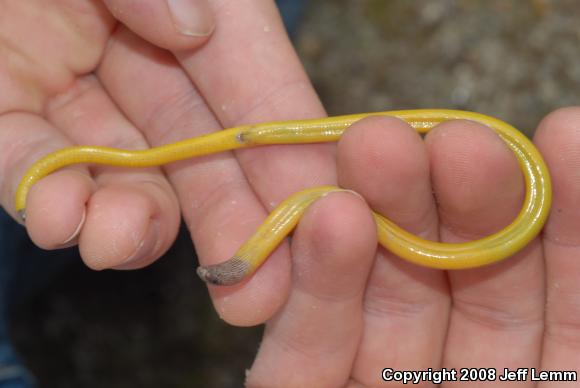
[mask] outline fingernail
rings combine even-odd
[[[121,263],[121,267],[127,264],[132,264],[137,263],[151,255],[151,253],[155,250],[158,243],[159,233],[159,222],[155,220],[152,220],[147,231],[138,245],[136,251],[125,260]]]
[[[85,222],[86,218],[86,208],[85,208],[81,217],[81,219],[77,227],[73,233],[61,244],[63,248],[67,246],[67,245],[75,240],[78,236]]]
[[[325,197],[328,195],[336,193],[348,193],[352,194],[357,197],[361,200],[366,203],[366,199],[359,193],[353,190],[348,189],[344,189],[340,188],[337,187],[337,188],[327,192],[322,196]]]
[[[366,199],[359,193],[353,190],[348,189],[344,189],[344,192],[346,192],[354,195],[360,199],[364,202],[366,203]]]
[[[206,0],[167,0],[168,5],[174,24],[179,32],[185,35],[196,37],[208,36],[213,31],[215,24],[215,20],[209,5]]]

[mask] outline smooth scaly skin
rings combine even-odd
[[[353,123],[365,117],[373,115],[395,116],[407,122],[420,133],[425,133],[441,122],[457,119],[467,119],[483,124],[495,130],[517,157],[525,179],[527,189],[522,209],[514,221],[504,229],[483,239],[457,244],[434,242],[419,238],[403,230],[381,215],[373,213],[377,224],[379,242],[387,249],[404,259],[423,266],[442,269],[460,269],[477,267],[497,262],[514,254],[528,244],[541,230],[549,213],[552,197],[550,177],[543,159],[532,143],[517,130],[503,121],[476,113],[451,110],[426,109],[368,113],[319,119],[275,122],[243,126],[142,151],[130,151],[101,147],[71,147],[50,154],[35,163],[23,177],[17,190],[15,207],[24,220],[26,199],[29,189],[36,181],[58,169],[72,164],[85,163],[102,164],[125,167],[141,167],[156,166],[184,159],[240,148],[272,144],[293,144],[337,141],[346,129]],[[220,264],[198,268],[198,273],[205,282],[222,285],[232,285],[251,275],[267,258],[277,246],[293,229],[310,204],[329,193],[345,190],[335,186],[322,186],[298,192],[280,204],[267,218],[252,237],[227,261]]]

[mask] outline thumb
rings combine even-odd
[[[196,48],[205,42],[214,30],[215,24],[215,18],[207,0],[103,0],[113,16],[138,35],[157,46],[174,51],[179,51]]]

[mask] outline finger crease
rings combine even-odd
[[[543,325],[543,310],[538,309],[538,313],[524,314],[519,314],[508,309],[491,307],[488,305],[473,303],[453,301],[453,309],[462,315],[467,319],[471,321],[494,330],[513,330],[517,331],[537,325]]]
[[[248,118],[261,109],[267,106],[269,107],[276,106],[280,99],[284,100],[292,89],[301,89],[311,84],[307,81],[301,78],[299,79],[293,79],[281,84],[274,85],[268,92],[262,93],[260,99],[237,116],[233,117],[229,122],[236,123],[244,123]]]
[[[368,290],[363,307],[364,308],[364,312],[370,315],[382,318],[383,317],[392,317],[393,315],[403,317],[414,317],[422,314],[432,303],[425,301],[418,301],[406,300],[402,298],[396,298],[390,297],[386,298],[382,297],[373,297],[373,292]]]

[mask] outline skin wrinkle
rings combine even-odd
[[[543,326],[543,314],[538,314],[525,317],[521,316],[520,312],[515,312],[508,308],[492,307],[493,303],[488,303],[464,302],[454,296],[453,303],[454,310],[463,315],[466,319],[489,328],[502,331],[509,330],[521,331],[531,326]]]
[[[404,300],[396,300],[392,298],[387,299],[379,297],[370,290],[366,295],[365,302],[363,305],[363,312],[371,316],[379,318],[389,318],[393,316],[411,318],[409,317],[417,316],[423,313],[431,303],[423,302],[425,303],[409,303]]]
[[[77,100],[82,98],[95,89],[97,81],[94,76],[89,76],[89,78],[75,80],[66,90],[51,97],[46,104],[45,113],[50,114],[50,112],[67,109],[70,105],[74,104]]]
[[[397,208],[393,205],[397,204],[394,200],[392,204],[387,204],[389,210],[388,219],[397,219],[397,225],[421,238],[432,239],[433,226],[440,225],[437,219],[433,214],[435,209],[430,207],[426,208],[421,211],[415,211],[407,209],[402,211],[392,210]]]
[[[166,144],[186,139],[185,131],[177,129],[178,123],[182,125],[193,125],[185,122],[187,118],[198,116],[197,111],[208,111],[204,101],[199,96],[198,92],[194,89],[177,90],[173,96],[165,99],[163,103],[158,105],[144,120],[144,125],[150,129],[150,133],[155,134],[155,144]],[[206,129],[202,133],[210,133],[217,123],[213,120],[209,121]],[[196,122],[196,127],[203,128]]]
[[[12,42],[10,38],[5,37],[0,34],[0,58],[3,64],[8,70],[7,72],[15,76],[24,73],[30,73],[28,72],[24,72],[23,69],[29,68],[28,64],[38,65],[37,61],[24,50],[23,46],[15,42]],[[26,77],[18,77],[21,78],[28,78]]]
[[[485,272],[476,277],[477,283],[469,282],[466,277],[467,285],[454,285],[454,307],[470,320],[476,322],[481,323],[492,328],[516,328],[543,322],[544,316],[545,295],[544,288],[536,288],[529,290],[527,286],[519,283],[510,282],[511,277],[509,268],[499,274],[496,269],[489,267]],[[537,239],[509,263],[514,268],[520,267],[521,276],[530,279],[538,279],[540,270],[532,263],[524,262],[518,263],[518,259],[531,255],[538,254],[537,248],[542,246]],[[500,279],[505,278],[507,285],[500,289],[493,287],[493,279]],[[488,291],[483,295],[476,293],[470,292],[469,287],[487,287]],[[467,273],[466,276],[477,276],[473,273]],[[528,261],[536,261],[533,257],[529,257]],[[521,266],[528,264],[525,268]]]
[[[37,84],[41,86],[42,93],[45,98],[52,94],[61,92],[66,86],[72,82],[73,74],[67,69],[61,67],[59,63],[50,62],[50,59],[42,61],[36,58],[37,47],[30,47],[22,44],[21,49],[22,55],[25,59],[19,68],[13,68],[13,71],[20,72],[27,75],[21,78],[33,80]],[[52,12],[49,11],[49,15],[42,15],[50,22],[47,28],[58,27],[60,24],[53,22],[54,18],[51,19]],[[62,36],[68,37],[69,35],[67,31],[61,31]],[[39,74],[38,69],[42,69]]]
[[[365,311],[368,311],[371,315],[388,317],[391,313],[400,316],[413,316],[423,312],[435,303],[439,303],[437,299],[418,298],[407,293],[403,296],[392,287],[379,282],[369,282],[367,286],[364,305]]]
[[[24,70],[27,66],[25,60],[20,60],[15,52],[6,47],[6,42],[0,42],[0,73],[5,79],[0,78],[0,86],[2,86],[3,95],[8,92],[13,97],[9,100],[3,101],[0,98],[0,113],[9,113],[24,107],[30,111],[37,112],[41,112],[42,101],[44,97],[40,89],[36,86],[28,72]],[[17,65],[13,62],[19,62]]]
[[[439,213],[439,228],[440,234],[453,235],[456,240],[461,241],[473,241],[478,239],[482,236],[481,232],[477,231],[469,231],[465,230],[465,226],[460,222],[453,222],[452,220],[456,219],[455,215],[458,213],[452,212],[447,215],[447,212],[440,207],[438,207]],[[501,225],[491,229],[491,233],[499,231],[503,228]],[[481,214],[483,213],[478,213],[474,210],[473,214]],[[482,212],[485,208],[485,207],[479,208]],[[484,230],[488,230],[487,226]]]
[[[38,62],[35,57],[27,52],[27,46],[18,41],[13,41],[15,34],[13,33],[6,32],[6,26],[12,26],[14,20],[1,17],[4,15],[9,15],[13,12],[16,3],[16,7],[26,7],[25,11],[19,13],[27,16],[37,14],[35,6],[30,7],[30,3],[26,2],[17,2],[3,1],[2,9],[6,11],[0,14],[0,47],[2,48],[3,54],[0,58],[7,58],[8,62],[14,64],[14,59],[19,60],[19,66],[12,67],[12,69],[22,69],[22,64],[31,63],[38,66]]]
[[[285,105],[289,97],[293,97],[294,92],[298,89],[301,90],[305,87],[311,84],[301,77],[296,79],[290,79],[274,87],[267,91],[257,100],[243,112],[236,116],[231,117],[228,121],[240,125],[247,123],[250,124],[255,120],[249,118],[256,116],[261,116],[260,112],[266,110],[273,112],[277,112],[276,106],[280,106]],[[294,116],[292,118],[298,118],[300,117]]]
[[[313,293],[312,291],[308,291],[309,294],[318,300],[323,302],[325,304],[339,304],[351,301],[361,300],[365,292],[361,290],[356,290],[350,295],[346,295],[342,294],[338,297],[335,292],[321,293]],[[312,273],[321,271],[315,270],[311,270],[309,271],[302,271],[302,276],[300,276],[301,280],[305,278]],[[326,283],[332,283],[332,279],[326,279]],[[324,280],[320,281],[319,279],[320,283],[319,285],[324,286]]]

